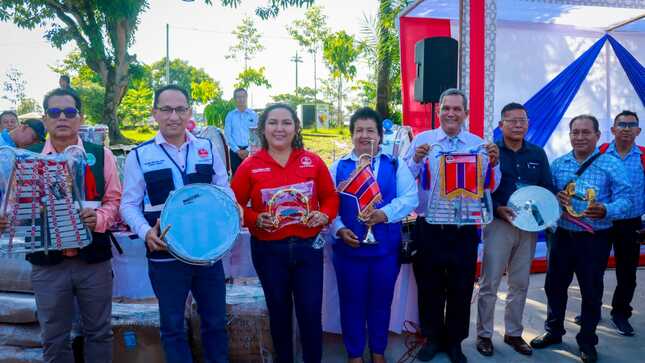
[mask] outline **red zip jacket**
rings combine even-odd
[[[310,228],[303,224],[292,224],[271,232],[256,227],[257,218],[259,213],[267,211],[267,205],[262,201],[261,189],[280,187],[310,181],[314,181],[313,195],[309,200],[309,211],[319,210],[328,216],[330,224],[337,215],[339,200],[335,187],[328,169],[323,160],[314,153],[301,149],[294,149],[284,167],[274,160],[266,150],[262,149],[244,160],[237,170],[232,180],[231,185],[239,204],[244,207],[244,224],[249,228],[251,235],[260,240],[278,240],[290,237],[309,238],[318,234],[323,227]],[[250,199],[250,207],[247,206]]]

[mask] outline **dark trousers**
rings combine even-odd
[[[592,234],[585,232],[574,232],[558,228],[550,249],[545,285],[545,290],[548,304],[545,330],[556,336],[561,336],[565,334],[564,321],[568,296],[567,292],[575,272],[582,297],[581,317],[582,321],[580,331],[575,338],[579,345],[597,345],[598,339],[595,330],[600,318],[603,292],[603,279],[608,260],[610,249],[609,230],[596,231]]]
[[[238,154],[230,149],[229,150],[230,159],[231,165],[231,176],[234,175],[237,169],[242,162],[243,160],[244,159],[240,158]],[[247,148],[242,148],[245,149]]]
[[[612,301],[612,309],[611,314],[618,317],[629,318],[632,314],[632,308],[630,304],[632,300],[636,286],[636,273],[640,256],[640,244],[636,232],[641,229],[641,218],[633,218],[635,219],[616,220],[613,224],[612,233],[611,237],[613,246],[616,265],[616,274],[617,284]]]
[[[262,241],[251,237],[251,250],[253,264],[263,288],[269,313],[271,334],[276,354],[276,363],[294,363],[293,348],[292,316],[294,304],[303,350],[303,359],[305,363],[320,363],[322,356],[322,313],[323,254],[322,249],[314,249],[312,245],[314,238],[306,239],[292,238],[276,241]]]
[[[398,254],[393,254],[381,256],[347,256],[340,253],[334,253],[333,261],[337,279],[341,319],[342,336],[349,358],[362,357],[366,340],[365,333],[367,324],[370,351],[375,354],[384,354],[387,346],[391,308],[395,285],[400,269]]]
[[[416,223],[414,238],[418,251],[413,260],[413,267],[418,289],[418,298],[419,316],[422,334],[432,341],[444,343],[449,345],[461,343],[468,335],[470,320],[470,308],[475,276],[478,244],[480,239],[476,227],[471,225],[459,227],[452,225],[431,225],[426,223],[424,217],[418,217]]]
[[[149,276],[154,291],[159,303],[161,339],[167,363],[192,363],[192,355],[187,339],[187,332],[185,326],[185,307],[188,293],[191,292],[197,304],[198,312],[200,316],[200,326],[205,362],[212,363],[223,363],[228,362],[228,340],[226,330],[226,317],[224,272],[221,261],[211,266],[195,266],[178,261],[158,262],[148,261]]]

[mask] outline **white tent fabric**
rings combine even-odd
[[[494,102],[493,128],[495,127],[502,107],[509,102],[525,102],[578,57],[605,33],[606,29],[634,18],[645,13],[645,2],[613,1],[625,7],[608,7],[609,1],[603,6],[571,5],[537,1],[497,0]],[[645,109],[607,42],[559,126],[554,132],[545,148],[551,160],[569,151],[568,122],[573,116],[584,113],[594,114],[601,122],[602,141],[611,140],[610,128],[613,116],[626,108],[637,113],[645,121]],[[417,17],[450,18],[453,37],[458,38],[458,21],[459,5],[457,1],[426,0],[418,3],[406,16]],[[645,65],[645,18],[620,28],[610,33],[641,63]],[[645,132],[636,141],[645,145]],[[600,1],[592,2],[577,1],[580,3],[601,3]],[[566,3],[577,3],[574,1],[562,1]]]

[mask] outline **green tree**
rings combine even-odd
[[[396,100],[397,94],[400,105],[400,94],[401,90],[400,75],[400,55],[399,34],[396,28],[396,21],[398,14],[412,1],[408,0],[380,0],[377,22],[376,65],[376,105],[377,111],[385,117],[394,117],[390,111],[393,105],[397,103]]]
[[[206,104],[213,100],[221,97],[223,92],[218,82],[216,81],[203,80],[200,82],[191,82],[191,97],[195,103],[202,104]]]
[[[224,127],[224,121],[226,116],[228,112],[236,107],[235,101],[231,99],[225,100],[220,97],[218,97],[206,106],[204,110],[204,116],[206,120],[208,125],[216,126],[222,128]]]
[[[317,63],[318,55],[321,51],[325,40],[331,31],[327,25],[327,16],[322,13],[322,7],[316,6],[312,6],[304,13],[304,18],[293,22],[293,26],[287,26],[287,30],[293,39],[297,41],[302,48],[312,55],[314,67],[314,99],[317,99],[318,86],[317,81]]]
[[[299,87],[295,94],[291,93],[287,93],[271,96],[273,101],[281,103],[286,103],[290,105],[295,108],[302,104],[311,104],[315,102],[314,94],[315,92],[312,88],[308,87]]]
[[[257,69],[249,68],[241,72],[236,79],[238,81],[235,85],[236,88],[243,88],[248,89],[252,85],[259,86],[263,86],[267,88],[271,88],[272,87],[270,83],[266,78],[265,73],[265,67],[261,67]]]
[[[333,78],[338,80],[338,101],[337,105],[338,109],[337,116],[339,126],[342,122],[343,113],[342,109],[343,79],[348,80],[352,80],[356,74],[356,67],[354,64],[361,52],[361,50],[354,37],[343,31],[339,31],[331,35],[325,39],[323,51],[323,56]]]
[[[252,18],[247,16],[242,19],[242,23],[235,28],[232,33],[236,38],[237,43],[229,47],[229,52],[226,56],[226,59],[244,60],[244,70],[248,70],[248,62],[254,58],[256,54],[265,49],[261,42],[261,35],[256,27]]]
[[[11,104],[12,108],[16,108],[26,96],[25,90],[26,88],[26,82],[23,77],[25,76],[23,74],[18,68],[12,67],[7,70],[5,74],[5,79],[2,85],[3,96],[0,98],[7,100]]]
[[[170,77],[171,83],[179,86],[187,90],[195,102],[205,104],[215,97],[221,90],[220,85],[207,73],[203,69],[194,67],[184,60],[178,59],[174,59],[170,61]],[[156,89],[162,86],[166,85],[165,74],[165,60],[163,59],[154,63],[149,67],[151,78],[151,88]],[[197,87],[197,90],[193,90],[193,86]]]
[[[21,115],[32,112],[41,112],[43,111],[41,106],[39,102],[36,100],[32,98],[24,97],[26,98],[21,99],[19,104],[17,105],[16,112],[19,115]]]
[[[136,59],[134,55],[130,54],[129,49],[134,42],[134,38],[141,14],[148,8],[149,2],[145,0],[114,0],[108,1],[86,0],[1,0],[0,5],[0,20],[12,22],[19,27],[29,29],[40,28],[45,29],[45,38],[54,46],[59,49],[69,42],[74,42],[79,49],[86,65],[99,76],[104,89],[101,121],[107,124],[110,130],[110,140],[115,143],[122,143],[124,139],[119,130],[119,124],[117,116],[117,108],[124,96],[130,79],[129,66]],[[280,10],[292,6],[310,5],[313,0],[267,0],[267,4],[255,10],[260,17],[266,18],[277,15]],[[221,5],[231,7],[239,6],[242,0],[220,0]],[[205,0],[206,4],[211,4],[212,0]]]
[[[147,83],[140,81],[131,84],[119,107],[117,114],[124,126],[134,127],[144,125],[146,120],[150,118],[150,112],[153,102],[153,91]]]

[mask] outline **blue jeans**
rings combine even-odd
[[[316,249],[312,247],[313,239],[290,238],[277,241],[262,241],[251,238],[251,249],[253,263],[263,288],[269,313],[271,334],[276,354],[276,363],[294,363],[292,335],[292,314],[294,305],[299,328],[303,352],[303,359],[305,363],[320,363],[322,358],[322,319],[321,315],[322,303],[323,259],[322,249]]]
[[[188,342],[184,315],[186,299],[190,290],[195,299],[200,319],[201,335],[205,361],[209,363],[223,363],[228,362],[228,340],[226,331],[225,278],[222,263],[218,262],[212,266],[194,266],[178,261],[160,262],[148,261],[149,276],[155,294],[159,301],[161,339],[167,363],[192,363],[192,355]]]

